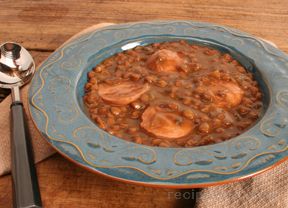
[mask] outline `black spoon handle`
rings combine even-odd
[[[11,136],[12,134],[11,142],[12,164],[12,172],[13,194],[13,203],[14,208],[32,208],[42,207],[41,198],[38,183],[36,171],[34,164],[33,153],[32,149],[30,136],[23,108],[22,102],[15,101],[11,105],[11,114],[12,120]]]

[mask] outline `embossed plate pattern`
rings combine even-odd
[[[287,159],[288,153],[288,56],[276,48],[263,41],[237,30],[212,24],[187,21],[156,21],[154,22],[141,22],[115,25],[96,30],[81,36],[58,49],[40,66],[32,82],[29,94],[31,115],[37,127],[51,145],[62,154],[78,164],[92,171],[125,181],[149,185],[172,187],[199,187],[228,182],[251,176]],[[257,124],[239,136],[222,143],[194,148],[168,148],[150,147],[136,144],[119,139],[98,128],[87,116],[82,102],[83,88],[86,81],[86,74],[91,68],[110,56],[116,53],[138,45],[177,39],[182,39],[214,42],[228,47],[248,57],[259,70],[258,74],[252,71],[260,81],[260,85],[267,88],[265,95],[266,110]]]

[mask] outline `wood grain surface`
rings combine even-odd
[[[91,25],[102,22],[111,22],[118,23],[130,21],[138,21],[158,19],[186,19],[199,21],[212,22],[223,25],[234,27],[260,37],[268,39],[274,42],[284,50],[288,50],[288,40],[287,42],[288,30],[287,26],[288,16],[287,1],[283,0],[216,0],[218,1],[205,0],[111,0],[107,1],[103,0],[77,0],[23,1],[1,0],[0,16],[1,20],[0,29],[1,32],[0,41],[9,40],[18,41],[28,48],[36,50],[45,50],[52,51],[60,45],[72,35]]]
[[[94,24],[105,22],[123,23],[121,22],[161,19],[182,19],[209,22],[233,27],[252,34],[273,41],[281,49],[288,53],[288,3],[284,0],[219,0],[215,1],[209,0],[131,0],[81,0],[57,0],[43,1],[31,0],[27,1],[21,0],[0,0],[0,42],[9,41],[19,42],[29,49],[38,64],[47,57],[53,51],[74,34]],[[177,200],[174,194],[178,193],[178,190],[160,189],[144,187],[116,182],[88,172],[67,161],[57,154],[37,165],[41,192],[45,208],[83,208],[92,207],[103,208],[110,207],[129,208],[139,207],[144,208],[157,207],[161,208],[180,207],[188,207],[184,202]],[[12,207],[11,190],[11,176],[0,177],[0,208]]]
[[[84,170],[67,161],[59,155],[56,155],[37,165],[38,176],[40,183],[40,188],[44,207],[49,207],[54,208],[58,207],[77,208],[82,208],[99,207],[107,208],[118,207],[116,208],[135,207],[143,208],[160,207],[171,208],[175,206],[175,201],[172,196],[173,190],[165,189],[148,188],[141,186],[136,186],[111,180]],[[11,191],[10,176],[1,177],[0,184],[0,207],[11,207]]]

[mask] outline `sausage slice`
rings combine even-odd
[[[177,53],[166,49],[162,49],[151,55],[151,56],[147,61],[147,65],[149,68],[158,72],[172,72],[177,71],[177,68],[181,66],[183,62],[183,60],[179,57]]]
[[[213,103],[217,106],[223,108],[229,108],[234,107],[240,104],[244,95],[244,91],[235,83],[231,82],[225,82],[221,81],[217,82],[212,82],[204,86],[199,87],[205,90],[206,91],[202,93],[209,95],[213,100]]]
[[[145,84],[136,83],[127,81],[121,83],[113,85],[101,84],[100,83],[98,93],[101,98],[107,102],[118,105],[126,105],[136,100],[143,94],[148,91],[150,87],[147,83]]]
[[[220,107],[232,107],[236,106],[240,104],[243,96],[244,95],[244,91],[236,84],[231,82],[220,82],[213,86],[211,86],[211,90],[213,93],[215,97],[216,104]]]
[[[146,109],[142,115],[142,121],[140,125],[143,128],[148,132],[157,137],[161,138],[174,139],[179,138],[185,136],[191,132],[194,126],[192,121],[183,117],[176,113],[172,112],[166,112],[162,110],[162,109],[158,107],[151,106]]]

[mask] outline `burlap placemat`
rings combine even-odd
[[[281,164],[275,168],[272,169],[252,178],[246,179],[242,181],[232,183],[225,185],[216,186],[203,189],[198,196],[198,204],[197,208],[288,208],[288,161]]]
[[[197,207],[202,208],[288,208],[288,160],[277,167],[255,177],[238,182],[203,189],[197,197]],[[10,165],[11,161],[10,154],[10,109],[11,99],[9,95],[4,101],[0,103],[0,124],[1,128],[0,137],[0,175],[10,172]],[[38,162],[46,158],[54,153],[54,151],[42,137],[33,125],[30,115],[27,113],[28,123],[32,138],[32,142],[34,150],[35,162]],[[113,24],[111,23],[103,23],[95,25],[84,30],[77,34],[63,44],[65,44],[80,35],[95,29]],[[28,91],[29,85],[22,87],[21,91],[24,107],[27,111],[28,107]]]

